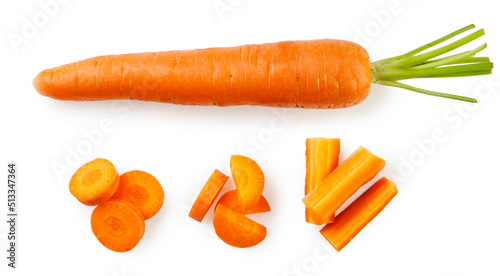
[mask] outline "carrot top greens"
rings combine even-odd
[[[422,52],[471,29],[476,27],[472,24],[424,45],[405,54],[372,62],[372,82],[383,85],[397,87],[424,94],[469,102],[477,103],[476,99],[467,97],[438,92],[422,89],[399,82],[401,80],[416,78],[435,78],[471,76],[491,74],[493,66],[488,57],[476,57],[475,55],[487,47],[486,43],[482,44],[474,49],[457,54],[444,57],[441,56],[474,40],[486,34],[483,29],[478,30],[464,37],[439,48],[420,54]]]

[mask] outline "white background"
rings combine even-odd
[[[270,1],[220,0],[234,5],[219,17],[213,0],[157,1],[67,1],[58,8],[23,44],[16,46],[8,40],[13,34],[20,35],[24,24],[45,11],[36,0],[24,1],[3,1],[0,5],[1,147],[1,183],[6,184],[6,162],[16,161],[19,169],[18,199],[19,203],[18,270],[7,269],[4,256],[0,262],[1,275],[128,275],[292,275],[293,270],[312,275],[499,275],[500,244],[499,155],[500,78],[496,76],[411,81],[421,87],[476,97],[481,103],[472,106],[450,100],[429,97],[403,90],[374,85],[366,101],[355,107],[342,110],[283,110],[259,107],[194,107],[142,102],[61,102],[40,96],[30,84],[40,70],[98,55],[225,46],[291,40],[335,38],[357,41],[367,48],[372,60],[400,54],[471,23],[485,28],[488,47],[482,54],[499,61],[500,26],[495,1],[476,0],[465,5],[455,1]],[[388,161],[382,175],[393,175],[401,192],[341,253],[333,252],[317,231],[321,228],[304,222],[303,192],[305,169],[305,138],[314,136],[341,137],[343,159],[361,144]],[[136,248],[125,254],[111,252],[98,243],[90,228],[91,207],[81,205],[68,192],[68,180],[77,166],[98,157],[110,159],[120,172],[136,169],[148,171],[159,179],[165,190],[165,203],[159,214],[147,222],[144,238]],[[232,248],[221,241],[213,230],[210,213],[201,224],[187,218],[187,212],[196,194],[215,168],[226,172],[231,154],[248,154],[261,165],[266,177],[265,195],[272,206],[272,212],[251,217],[268,227],[268,235],[262,243],[250,249]],[[111,123],[111,130],[72,163],[67,161],[70,152],[89,141],[84,132],[96,132],[102,120]],[[1,256],[5,255],[7,228],[2,222],[0,233]],[[1,214],[6,212],[6,188],[4,184],[0,193]],[[433,131],[442,131],[444,138],[429,144]],[[69,167],[71,172],[55,172],[55,163]],[[270,130],[272,120],[285,123],[283,128]],[[418,144],[426,140],[429,150],[425,154]],[[257,140],[258,146],[250,146],[251,139]]]

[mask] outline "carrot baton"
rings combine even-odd
[[[475,99],[426,90],[404,84],[399,81],[414,78],[435,78],[483,75],[492,73],[493,63],[486,57],[475,57],[476,53],[486,48],[486,43],[469,51],[447,57],[443,55],[484,35],[484,30],[479,30],[463,38],[431,51],[419,53],[475,27],[470,25],[444,37],[402,55],[370,63],[368,52],[356,43],[332,39],[301,41],[289,41],[256,45],[247,45],[234,47],[102,56],[89,59],[42,71],[33,81],[36,90],[42,95],[61,100],[94,100],[131,99],[189,105],[257,105],[279,107],[318,108],[342,108],[355,105],[363,101],[369,94],[371,83],[397,87],[425,94],[476,103]]]
[[[374,184],[342,212],[339,214],[334,222],[325,226],[320,232],[334,247],[338,252],[346,245],[374,218],[379,214],[398,192],[395,183],[384,177]]]
[[[338,166],[340,150],[340,139],[334,138],[308,138],[306,141],[306,168],[305,191],[305,195],[309,194],[309,192],[315,189],[319,183],[331,173]],[[329,223],[333,222],[334,217],[324,222],[319,218],[315,218],[312,213],[306,207],[306,221],[310,223],[317,224]]]
[[[359,147],[350,157],[345,160],[313,190],[308,195],[303,198],[304,203],[308,209],[316,218],[321,219],[320,224],[326,223],[334,216],[336,211],[361,187],[367,183],[377,175],[382,170],[385,165],[385,161],[372,153],[363,147]]]

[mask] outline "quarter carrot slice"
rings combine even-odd
[[[310,191],[314,190],[321,181],[326,177],[338,166],[340,150],[340,139],[336,138],[308,138],[306,141],[306,170],[305,191],[305,195],[309,194]],[[319,225],[333,222],[334,217],[332,217],[326,221],[322,221],[321,218],[315,217],[306,207],[306,220],[307,222]]]
[[[338,251],[339,251],[346,246],[369,222],[379,214],[398,192],[397,188],[395,183],[384,177],[378,181],[336,217],[334,222],[325,226],[320,232],[333,246]]]
[[[231,172],[234,182],[235,183],[239,201],[244,209],[249,209],[255,206],[259,201],[263,191],[265,181],[263,172],[257,163],[253,160],[247,157],[239,155],[232,155],[230,162]]]
[[[215,211],[213,222],[214,228],[217,235],[220,239],[229,245],[236,247],[243,248],[251,247],[256,245],[263,241],[267,234],[266,227],[248,218],[244,215],[228,208],[222,204],[218,204]]]
[[[91,220],[91,225],[93,233],[102,245],[111,250],[117,252],[125,252],[134,248],[143,237],[145,230],[145,221],[141,211],[127,202],[118,200],[120,201],[108,201],[97,206],[92,213]]]
[[[218,200],[217,205],[223,205],[228,208],[232,210],[245,215],[250,214],[268,212],[271,210],[268,201],[262,195],[256,205],[249,209],[244,209],[240,202],[238,198],[237,192],[236,190],[232,190],[221,196],[222,197]]]
[[[364,185],[376,176],[382,169],[385,165],[385,161],[372,153],[363,147],[359,147],[349,158],[345,160],[311,192],[302,199],[304,203],[314,215],[325,221],[332,217],[345,201],[355,193],[360,187]]]
[[[200,222],[201,222],[215,200],[219,194],[221,190],[229,178],[229,177],[218,170],[215,170],[210,177],[200,192],[195,201],[190,211],[189,216],[190,217]]]
[[[72,195],[85,205],[94,206],[106,201],[113,196],[113,194],[117,191],[119,184],[119,176],[113,164],[109,160],[98,158],[85,164],[76,171],[72,177],[69,184],[69,188]]]
[[[164,199],[164,191],[158,180],[152,175],[143,171],[135,170],[124,173],[120,177],[120,184],[118,189],[112,199],[113,200],[123,200],[138,208],[142,213],[145,219],[148,219],[155,215],[162,207]]]

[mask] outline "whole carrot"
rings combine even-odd
[[[43,71],[33,81],[36,90],[42,95],[61,100],[90,100],[131,99],[189,105],[256,105],[280,107],[315,108],[344,108],[360,103],[368,96],[372,83],[398,87],[421,93],[476,103],[475,99],[426,90],[403,84],[400,80],[415,78],[456,77],[490,74],[493,66],[487,57],[475,57],[476,53],[486,48],[486,43],[473,50],[442,58],[440,56],[474,40],[485,33],[482,29],[454,42],[423,54],[419,53],[475,27],[471,25],[405,54],[371,63],[367,51],[359,45],[352,42],[331,39],[303,41],[290,41],[257,45],[249,45],[234,47],[104,56],[92,58]]]

